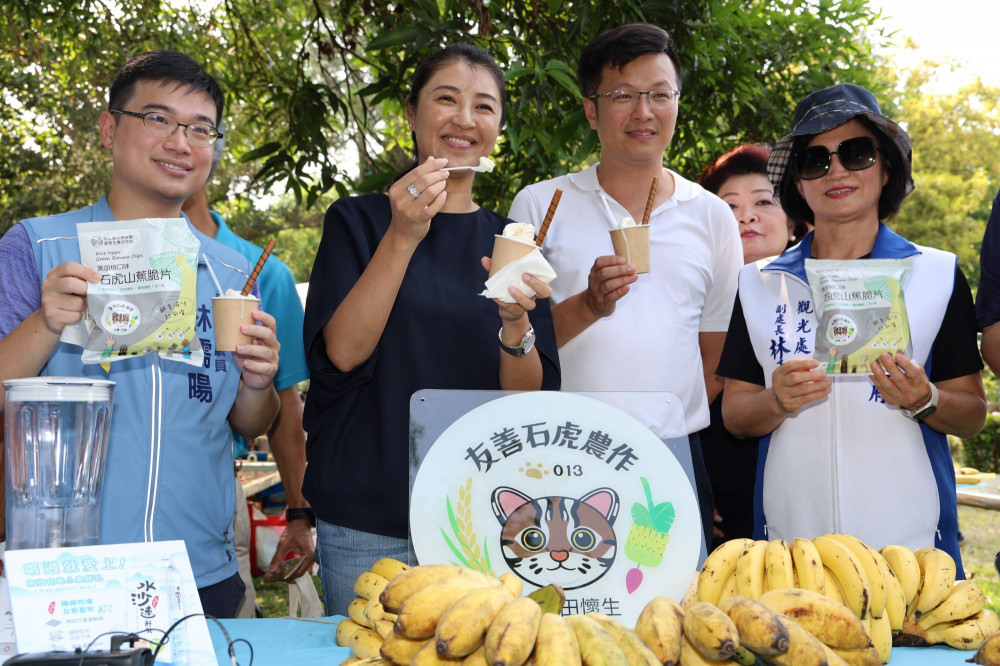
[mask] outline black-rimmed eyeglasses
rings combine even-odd
[[[625,89],[611,91],[607,93],[590,95],[590,99],[608,98],[612,108],[622,110],[631,110],[635,108],[642,95],[646,95],[650,107],[654,109],[663,109],[670,108],[676,105],[680,92],[672,89],[660,89],[645,91],[640,91]]]
[[[878,148],[872,137],[862,136],[844,140],[839,143],[836,151],[829,151],[825,146],[811,146],[798,153],[795,157],[794,164],[796,173],[800,179],[805,180],[819,179],[827,174],[832,163],[832,156],[837,155],[842,166],[849,171],[860,171],[868,169],[875,164]]]
[[[161,112],[149,112],[141,113],[117,109],[109,112],[140,118],[145,129],[153,136],[160,138],[165,138],[174,134],[179,127],[183,127],[185,135],[191,144],[203,147],[212,146],[217,139],[224,136],[216,128],[206,123],[181,123],[171,116]]]

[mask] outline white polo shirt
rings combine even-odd
[[[641,274],[610,316],[600,320],[559,349],[564,391],[670,391],[682,399],[687,433],[699,431],[710,423],[698,336],[700,332],[727,332],[743,258],[737,221],[725,202],[670,170],[675,184],[673,196],[651,212],[651,273]],[[508,217],[539,227],[556,187],[564,192],[544,242],[543,253],[557,273],[551,299],[553,306],[587,288],[589,272],[597,256],[614,254],[608,230],[629,212],[600,188],[596,165],[585,170],[534,184],[517,193]],[[663,438],[675,433],[661,402],[650,400],[632,406],[628,411]]]

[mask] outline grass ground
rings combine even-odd
[[[1000,515],[995,511],[975,507],[959,506],[959,525],[964,538],[960,545],[964,566],[969,577],[977,582],[988,596],[988,607],[1000,613],[1000,579],[994,566],[994,559],[1000,547]]]
[[[254,577],[254,585],[257,597],[257,603],[264,617],[286,617],[288,613],[288,584],[282,583],[264,584],[261,577]],[[317,575],[313,579],[317,592],[322,600],[321,581]],[[342,609],[334,614],[345,614],[347,609]]]

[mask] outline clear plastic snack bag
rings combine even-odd
[[[84,346],[83,363],[108,363],[153,352],[166,359],[202,366],[203,351],[195,330],[197,309],[196,290],[199,242],[182,218],[167,218],[85,223],[77,224],[81,262],[102,274],[100,283],[87,285],[87,317],[79,324],[67,328],[62,337],[63,341]]]
[[[897,259],[826,260],[806,259],[805,266],[819,322],[816,332],[813,356],[830,375],[847,374],[871,374],[870,365],[883,353],[901,352],[908,357],[913,354],[903,286],[912,268],[912,259]]]

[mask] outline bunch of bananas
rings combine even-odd
[[[956,564],[947,553],[935,548],[923,548],[914,552],[902,546],[890,545],[878,552],[849,534],[828,534],[812,539],[794,539],[790,544],[782,540],[769,542],[737,539],[724,543],[709,556],[697,578],[694,594],[697,600],[717,604],[734,595],[763,600],[769,592],[794,588],[811,591],[844,605],[859,619],[884,663],[888,663],[892,645],[923,645],[944,643],[960,649],[977,649],[990,634],[1000,631],[1000,620],[992,611],[985,609],[985,596],[973,582],[955,584]],[[774,608],[784,614],[785,608]]]
[[[348,619],[344,619],[337,625],[336,640],[338,646],[350,648],[353,655],[352,660],[357,661],[362,659],[378,657],[384,639],[392,631],[394,622],[397,618],[395,614],[387,612],[380,602],[379,597],[391,579],[409,568],[407,564],[391,558],[384,558],[377,561],[370,570],[362,573],[355,582],[353,590],[357,596],[349,605],[347,609]]]

